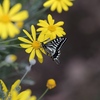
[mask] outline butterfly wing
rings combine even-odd
[[[57,38],[45,44],[43,44],[43,47],[47,53],[48,57],[49,55],[58,65],[60,63],[59,59],[60,53],[61,55],[60,50],[62,46],[65,42],[67,39],[68,38],[62,37],[58,38]]]

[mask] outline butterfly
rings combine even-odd
[[[42,45],[42,46],[46,52],[48,56],[50,56],[58,65],[60,63],[59,58],[60,54],[61,54],[60,50],[63,44],[66,42],[67,38],[63,37],[57,37],[57,38],[44,44],[43,42]]]

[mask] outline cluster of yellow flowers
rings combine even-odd
[[[19,3],[15,5],[11,8],[10,7],[10,0],[3,0],[3,4],[1,5],[0,6],[0,36],[2,39],[6,39],[8,36],[12,38],[16,36],[15,35],[20,33],[20,30],[18,29],[22,28],[23,24],[23,23],[29,16],[28,11],[26,10],[20,11],[22,7],[21,3]],[[74,0],[48,0],[42,5],[45,7],[50,7],[51,5],[51,11],[53,11],[57,9],[57,12],[60,13],[63,11],[61,10],[68,11],[68,6],[72,6],[73,5],[72,1]],[[62,23],[55,24],[52,28],[53,23],[54,25],[54,20],[51,20],[53,19],[49,17],[51,16],[47,16],[50,18],[48,18],[49,24],[46,23],[44,19],[44,21],[40,20],[38,24],[38,26],[42,26],[43,28],[38,29],[38,31],[43,31],[44,35],[45,34],[46,28],[49,26],[50,29],[48,30],[53,31],[56,29],[54,28],[60,25],[63,25],[63,21]],[[53,37],[50,38],[53,38],[56,36],[54,34]]]
[[[21,92],[20,93],[21,88],[20,84],[21,80],[19,80],[15,81],[15,82],[11,87],[10,91],[8,90],[5,84],[1,79],[0,82],[0,100],[36,100],[36,96],[32,95],[34,96],[31,96],[31,90],[29,89],[25,90]],[[56,83],[54,79],[49,79],[47,82],[47,91],[49,89],[53,89],[56,85]]]
[[[29,58],[29,62],[35,58],[35,54],[36,55],[39,62],[42,63],[43,61],[43,55],[41,54],[46,54],[46,53],[42,45],[42,43],[47,41],[49,39],[50,42],[58,37],[62,37],[67,34],[66,33],[62,27],[64,25],[64,21],[60,21],[55,23],[55,18],[54,20],[51,14],[48,14],[46,20],[42,20],[42,19],[38,21],[37,26],[38,28],[36,29],[34,25],[31,25],[31,32],[30,34],[27,30],[23,29],[23,31],[27,37],[28,38],[22,37],[18,37],[19,40],[23,42],[23,43],[20,44],[21,47],[24,48],[26,53],[30,54]],[[3,40],[7,39],[8,37],[13,38],[20,33],[20,29],[24,26],[24,22],[29,16],[28,10],[24,10],[20,11],[22,7],[22,5],[21,3],[15,4],[15,5],[11,7],[10,0],[3,0],[2,5],[0,3],[0,38]],[[28,89],[24,91],[20,92],[21,88],[20,84],[21,82],[21,80],[18,80],[12,85],[10,90],[8,90],[5,84],[1,79],[0,81],[0,100],[36,100],[36,96],[31,96],[31,91],[32,90]],[[68,11],[68,6],[72,6],[73,5],[72,1],[74,0],[45,0],[47,1],[43,3],[43,5],[45,8],[49,8],[50,6],[50,10],[53,11],[57,10],[58,13],[60,13],[63,11],[61,10]],[[54,79],[49,79],[47,82],[46,87],[47,85],[47,88],[46,93],[47,91],[47,90],[52,89],[55,87],[56,87],[56,83]],[[5,60],[6,62],[10,63],[14,62],[17,58],[14,54],[7,56]],[[40,97],[38,100],[39,100],[42,98]]]
[[[65,23],[62,21],[57,22],[59,23],[54,24],[54,20],[50,14],[48,16],[48,21],[44,20],[39,20],[39,23],[36,24],[41,27],[36,30],[41,33],[39,35],[37,39],[36,35],[36,31],[34,25],[31,26],[32,37],[26,30],[23,30],[25,34],[26,34],[29,39],[29,40],[25,38],[21,37],[18,37],[19,40],[25,43],[19,45],[23,48],[25,48],[26,53],[30,53],[29,61],[33,59],[34,59],[35,55],[35,52],[38,58],[38,60],[41,64],[43,62],[43,58],[42,53],[46,54],[45,53],[45,50],[43,48],[41,44],[42,42],[48,39],[52,40],[56,38],[56,36],[61,37],[66,34],[61,26]]]

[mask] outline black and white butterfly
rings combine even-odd
[[[60,50],[63,44],[66,42],[67,38],[63,37],[58,37],[60,38],[57,38],[53,40],[46,43],[47,44],[42,43],[42,45],[48,56],[50,56],[58,65],[60,63],[59,58],[60,54],[61,54]]]

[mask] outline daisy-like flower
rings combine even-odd
[[[50,7],[51,5],[51,11],[55,11],[57,8],[57,12],[60,13],[63,11],[61,10],[68,11],[69,10],[68,6],[73,6],[73,5],[72,1],[74,0],[48,0],[42,5],[45,7]]]
[[[43,39],[43,37],[46,41],[49,37],[51,41],[52,40],[56,38],[56,36],[61,37],[66,34],[61,26],[65,23],[62,21],[60,21],[54,24],[55,21],[49,13],[47,20],[48,18],[48,21],[44,20],[39,20],[39,23],[37,25],[41,27],[37,29],[38,32],[41,31],[40,36],[39,35],[40,39]]]
[[[10,9],[10,0],[3,0],[3,2],[2,7],[0,4],[0,36],[2,39],[6,39],[8,36],[12,38],[16,35],[20,33],[20,29],[18,27],[17,29],[16,22],[20,22],[26,20],[28,17],[29,16],[27,11],[26,10],[20,11],[22,7],[21,3],[19,3],[15,5]]]
[[[31,96],[31,90],[30,89],[24,90],[26,91],[19,92],[21,88],[20,87],[20,80],[15,81],[15,82],[11,87],[10,91],[8,90],[5,84],[1,79],[0,82],[0,88],[1,86],[0,91],[0,100],[36,100],[36,96]]]
[[[40,42],[40,38],[36,38],[36,33],[35,28],[32,24],[31,28],[32,36],[25,30],[23,30],[25,34],[26,34],[29,39],[29,40],[25,38],[21,37],[18,37],[19,40],[25,43],[19,45],[21,46],[21,47],[26,49],[26,51],[25,49],[26,53],[30,53],[29,60],[30,61],[35,58],[35,53],[38,58],[38,60],[41,64],[43,61],[43,57],[41,52],[45,53],[43,47],[42,49],[41,41],[42,43],[43,39],[41,39],[42,41],[41,40]]]

